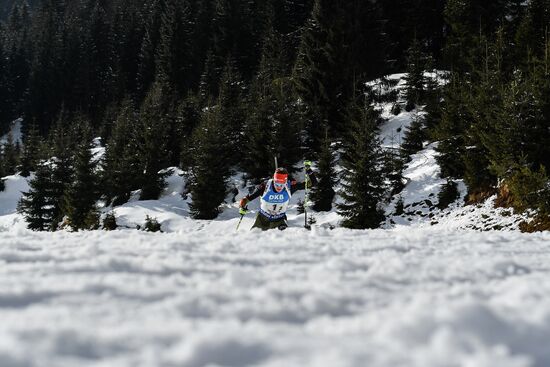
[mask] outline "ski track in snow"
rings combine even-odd
[[[550,349],[546,348],[550,333],[550,251],[548,234],[445,232],[427,229],[361,231],[289,228],[286,232],[233,232],[222,229],[191,234],[151,234],[135,231],[60,233],[36,233],[18,230],[0,233],[0,365],[4,367],[39,366],[174,366],[183,367],[216,366],[479,366],[542,367],[550,365]]]

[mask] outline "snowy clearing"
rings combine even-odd
[[[385,230],[353,231],[337,228],[341,218],[336,211],[312,214],[316,221],[311,232],[303,230],[304,215],[298,213],[298,202],[304,198],[304,191],[294,194],[287,214],[290,227],[285,231],[249,231],[258,210],[258,200],[251,203],[238,233],[235,229],[239,218],[236,200],[249,192],[238,172],[230,179],[229,186],[239,192],[228,195],[220,217],[211,221],[195,221],[189,215],[190,196],[182,196],[185,184],[181,169],[173,168],[160,200],[138,201],[139,190],[126,205],[101,209],[104,214],[112,210],[122,228],[114,232],[46,233],[30,232],[16,208],[22,192],[29,190],[28,179],[17,175],[5,177],[6,188],[0,196],[0,367],[238,367],[253,366],[276,367],[549,367],[550,349],[546,348],[550,333],[550,233],[525,235],[514,231],[522,217],[504,209],[494,209],[492,199],[477,206],[462,206],[466,188],[462,181],[457,181],[461,198],[443,211],[435,206],[443,180],[436,159],[435,144],[428,144],[405,165],[406,188],[387,204]],[[379,106],[386,121],[381,127],[380,135],[384,149],[396,149],[412,120],[422,114],[422,109],[392,115],[390,103]],[[151,234],[131,229],[143,224],[146,216],[157,218],[165,233]],[[92,151],[98,160],[105,152],[96,139]],[[401,91],[403,73],[389,77]],[[402,214],[395,213],[400,198],[405,208]]]
[[[188,367],[211,366],[407,366],[544,367],[550,365],[550,349],[546,348],[550,333],[550,234],[447,232],[424,229],[358,231],[290,228],[284,232],[257,232],[205,231],[183,234],[150,234],[134,231],[72,233],[38,233],[14,231],[0,233],[0,319],[0,365],[4,367],[41,366],[169,366]]]

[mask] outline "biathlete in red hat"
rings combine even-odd
[[[263,182],[250,194],[241,199],[240,204],[240,211],[241,215],[246,214],[248,202],[260,197],[260,209],[256,217],[256,219],[252,228],[259,228],[266,230],[277,228],[281,230],[288,228],[286,213],[291,196],[295,191],[305,189],[307,184],[309,189],[310,185],[315,185],[317,181],[315,175],[311,169],[311,161],[304,161],[306,173],[310,177],[310,182],[298,182],[289,178],[287,170],[283,168],[277,168],[272,178]]]

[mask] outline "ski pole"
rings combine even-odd
[[[246,213],[247,209],[246,206],[245,208],[241,208],[240,211],[241,216],[236,228],[236,231],[238,231],[241,223]]]
[[[307,206],[309,198],[309,192],[308,188],[309,184],[309,176],[307,173],[306,168],[304,165],[305,179],[305,188],[304,207],[304,227],[307,228],[308,228],[307,216]]]

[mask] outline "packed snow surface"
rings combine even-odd
[[[190,367],[213,366],[384,366],[545,367],[550,365],[550,247],[548,234],[528,235],[510,232],[447,232],[424,229],[357,231],[315,228],[311,233],[301,228],[270,232],[215,230],[186,233],[152,234],[130,230],[111,232],[41,233],[13,230],[0,233],[0,367],[44,366],[167,366]]]

